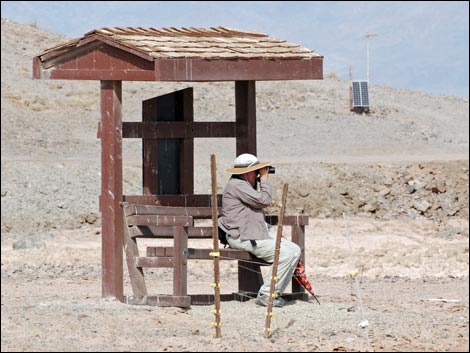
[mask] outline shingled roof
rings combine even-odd
[[[69,41],[46,50],[37,57],[41,64],[41,70],[55,68],[73,57],[77,59],[90,51],[84,48],[97,49],[97,43],[114,48],[152,62],[170,60],[185,60],[185,66],[190,59],[192,65],[195,60],[212,61],[230,61],[233,65],[233,61],[261,61],[265,64],[269,61],[283,62],[288,61],[302,61],[304,67],[306,62],[313,61],[322,66],[322,56],[297,44],[290,43],[284,40],[275,39],[263,33],[236,30],[223,27],[199,28],[168,28],[116,27],[96,29],[86,33],[83,37]],[[305,77],[282,77],[278,74],[271,78],[261,75],[253,79],[318,79],[318,68],[316,67],[316,74]],[[162,79],[165,75],[156,75],[155,80],[175,80],[192,81],[192,75],[178,78]],[[263,71],[267,68],[281,68],[280,66],[262,65],[257,64],[255,69]],[[246,64],[240,72],[246,75],[239,79],[247,79],[246,74]],[[92,58],[93,64],[99,59],[99,55]],[[111,56],[121,55],[114,50]],[[206,77],[202,77],[197,80],[211,80]],[[76,69],[81,69],[77,62]],[[102,64],[97,66],[103,70]],[[232,70],[237,68],[231,64]],[[129,71],[136,67],[128,67]],[[215,80],[225,79],[220,77]],[[205,65],[202,69],[207,70]],[[281,65],[283,69],[287,66]]]

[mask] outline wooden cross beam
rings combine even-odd
[[[236,138],[236,122],[122,122],[123,130],[123,138],[140,138],[145,139],[168,138]]]

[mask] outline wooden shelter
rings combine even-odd
[[[190,207],[210,207],[210,195],[194,195],[194,138],[207,137],[230,137],[236,139],[236,154],[247,153],[257,154],[255,80],[307,80],[323,78],[323,57],[306,48],[259,33],[235,30],[222,27],[212,28],[116,28],[93,29],[82,37],[56,46],[33,58],[33,79],[99,80],[101,87],[101,120],[98,135],[101,139],[101,183],[100,208],[102,215],[102,297],[123,299],[123,213],[121,202],[127,202],[154,205]],[[236,120],[232,122],[193,122],[193,92],[191,88],[143,101],[142,122],[122,122],[122,81],[173,81],[188,82],[235,81]],[[141,138],[143,142],[143,195],[123,195],[122,160],[122,138]]]

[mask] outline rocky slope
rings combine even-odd
[[[349,111],[349,82],[337,80],[332,72],[322,81],[257,82],[258,152],[260,159],[273,161],[278,170],[271,179],[276,188],[276,204],[279,200],[283,182],[289,183],[288,212],[304,212],[315,217],[338,217],[344,212],[383,219],[402,218],[431,218],[440,226],[449,218],[468,218],[468,173],[469,123],[468,100],[451,96],[441,96],[380,86],[371,88],[371,113],[359,115]],[[69,39],[34,27],[2,19],[1,104],[1,170],[2,234],[31,234],[53,228],[74,228],[89,223],[99,224],[98,199],[100,192],[100,141],[95,137],[99,119],[99,83],[94,81],[61,81],[31,80],[32,58],[48,48]],[[190,84],[194,87],[195,120],[234,120],[234,82]],[[224,169],[230,166],[235,156],[235,144],[231,139],[196,140],[196,193],[210,193],[210,153],[217,155],[219,190],[227,179]],[[140,120],[142,100],[189,86],[185,83],[125,82],[123,86],[123,121]],[[125,140],[124,145],[124,193],[141,194],[141,142]]]

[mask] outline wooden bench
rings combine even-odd
[[[212,211],[211,207],[178,207],[131,204],[125,201],[122,205],[124,213],[124,247],[133,294],[126,297],[126,303],[165,306],[189,307],[193,305],[208,305],[214,302],[214,294],[188,294],[187,279],[187,263],[189,259],[212,260],[212,248],[194,248],[188,247],[188,239],[212,239],[212,227],[196,226],[194,220],[199,219],[212,219]],[[238,292],[229,294],[221,294],[221,300],[236,300],[245,301],[255,296],[263,281],[259,265],[271,265],[245,251],[220,247],[220,260],[238,260]],[[173,268],[173,289],[172,294],[148,294],[144,276],[143,268]],[[284,226],[290,226],[292,230],[291,234],[292,240],[302,248],[301,259],[305,264],[304,247],[304,241],[305,227],[308,223],[308,216],[284,216]],[[146,251],[146,256],[140,256],[136,240],[140,238],[173,239],[173,246],[147,246]],[[284,299],[291,300],[296,299],[309,300],[303,288],[293,278],[292,285],[292,293],[283,295]],[[268,223],[277,225],[278,216],[267,216]]]

